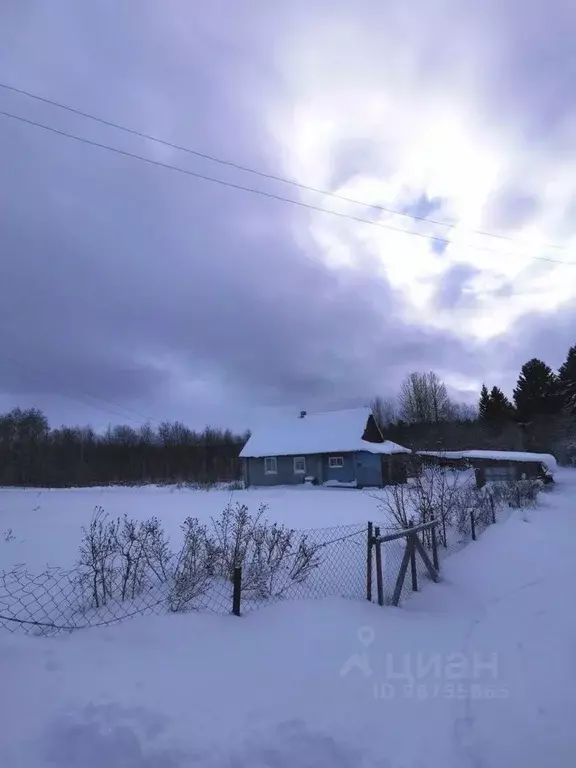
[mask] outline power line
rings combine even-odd
[[[0,88],[19,94],[124,132],[194,156],[264,178],[293,186],[308,191],[319,194],[352,204],[357,205],[423,222],[451,228],[456,228],[458,224],[438,220],[401,211],[378,204],[363,202],[346,196],[253,168],[156,137],[139,130],[128,127],[31,92],[5,83],[0,82]],[[515,237],[474,229],[468,229],[470,233],[511,242],[521,242]],[[546,244],[541,247],[548,249],[569,250],[564,246],[553,244]]]
[[[149,164],[226,187],[287,203],[306,209],[381,228],[450,245],[455,245],[451,240],[437,236],[403,229],[384,223],[324,208],[254,188],[227,181],[156,160],[73,134],[24,117],[0,110],[0,115],[78,142],[105,150]],[[522,257],[564,265],[576,266],[576,262],[567,262],[543,256],[535,256],[527,254],[499,251],[486,247],[469,244],[458,244],[459,247],[491,253],[500,256]]]
[[[155,422],[160,423],[158,420],[151,417],[147,417],[133,410],[87,392],[76,394],[67,393],[66,391],[61,390],[57,393],[63,397],[80,404],[103,412],[118,418],[124,418],[134,422],[142,426],[148,422]],[[44,379],[44,376],[37,367],[34,374],[34,367],[16,359],[13,355],[3,352],[1,358],[21,368],[30,379]],[[103,403],[109,407],[106,408],[97,404],[90,402],[90,400]],[[111,410],[111,407],[116,408],[118,412]]]

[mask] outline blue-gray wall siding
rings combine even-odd
[[[367,452],[360,452],[356,454],[356,463],[357,483],[359,487],[372,486],[378,486],[382,485],[382,455],[378,454],[374,454]]]
[[[322,460],[322,475],[321,482],[335,480],[346,483],[352,483],[355,479],[355,461],[354,454],[351,453],[347,454],[333,454],[323,455]],[[343,460],[343,466],[338,468],[330,468],[329,463],[330,456],[342,456]]]
[[[244,460],[244,480],[250,485],[259,486],[292,485],[303,484],[305,476],[312,476],[319,477],[321,469],[321,461],[322,457],[319,455],[306,456],[306,474],[294,474],[293,456],[277,456],[277,474],[266,474],[264,471],[264,458],[252,458]]]
[[[294,473],[293,464],[293,456],[277,456],[277,474],[264,474],[264,458],[252,458],[244,460],[244,480],[248,485],[259,486],[267,486],[299,484],[304,483],[304,476],[314,476],[322,483],[331,480],[336,480],[346,483],[352,482],[356,479],[359,486],[378,486],[382,484],[381,461],[381,455],[367,452],[359,452],[355,454],[342,454],[310,455],[306,456],[306,471],[305,475]],[[344,462],[343,468],[329,468],[329,455],[335,456],[339,455],[343,456]]]

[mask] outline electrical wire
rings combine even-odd
[[[87,145],[99,148],[155,166],[170,170],[201,180],[275,200],[318,212],[404,234],[450,245],[454,244],[450,239],[419,232],[402,229],[388,224],[324,208],[258,189],[227,181],[157,160],[76,135],[72,133],[8,112],[0,110],[0,115],[5,117]],[[458,243],[458,247],[491,253],[500,256],[510,256],[516,258],[525,258],[568,266],[576,266],[576,262],[568,262],[543,256],[501,251],[477,245]]]
[[[238,163],[151,135],[140,130],[128,127],[118,123],[20,88],[0,82],[0,88],[13,92],[66,111],[101,124],[188,154],[270,180],[293,186],[301,189],[352,204],[444,227],[455,228],[459,224],[452,222],[447,222],[398,210],[378,204],[365,202],[277,175],[249,167]],[[521,242],[515,237],[474,229],[467,229],[470,233],[511,242]],[[569,250],[564,246],[553,244],[546,244],[541,247],[548,249]]]

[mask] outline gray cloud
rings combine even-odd
[[[435,305],[441,309],[471,308],[478,304],[478,297],[469,288],[471,281],[479,274],[480,270],[469,264],[457,264],[450,267],[444,275],[442,281],[437,288],[434,299]]]
[[[535,216],[540,208],[540,202],[537,196],[528,194],[520,189],[515,189],[510,185],[506,185],[493,194],[489,200],[484,213],[485,226],[490,231],[497,232],[508,231],[521,228],[526,223]]]
[[[69,398],[70,418],[83,420],[83,403],[99,404],[115,418],[117,405],[162,418],[178,416],[196,422],[219,421],[264,405],[289,406],[342,403],[395,389],[408,370],[437,368],[482,377],[486,367],[475,346],[454,334],[413,326],[402,320],[403,299],[363,261],[356,269],[337,270],[325,267],[312,241],[296,242],[294,231],[305,229],[308,214],[291,206],[189,178],[54,136],[0,117],[0,262],[3,300],[0,304],[0,341],[7,357],[0,375],[0,388],[14,404],[36,396],[38,404],[52,407],[57,393]],[[284,83],[273,67],[274,36],[282,26],[261,3],[246,4],[252,14],[222,2],[200,14],[185,3],[103,2],[88,9],[70,1],[56,11],[39,2],[7,4],[0,30],[0,70],[14,84],[189,146],[281,174],[277,147],[261,122],[261,103],[282,97]],[[162,148],[0,91],[0,108],[100,141],[200,172],[297,198],[297,191]],[[372,147],[351,136],[334,159],[334,180],[372,165]],[[472,268],[453,268],[436,291],[439,307],[459,307]],[[420,215],[434,214],[438,203],[421,199],[414,210]],[[298,20],[304,6],[293,11]]]

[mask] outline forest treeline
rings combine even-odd
[[[178,422],[165,422],[154,428],[148,424],[135,428],[124,425],[111,426],[101,435],[90,427],[50,427],[47,417],[40,410],[16,408],[0,417],[0,486],[59,487],[146,483],[210,483],[240,479],[241,471],[238,455],[249,435],[208,427],[201,432],[193,430]],[[375,397],[372,406],[386,438],[414,449],[453,450],[483,448],[551,452],[564,464],[576,463],[576,350],[576,345],[570,349],[562,366],[556,372],[538,358],[523,364],[511,400],[496,386],[482,386],[477,407],[451,402],[446,386],[434,372],[409,374],[394,398]]]
[[[177,422],[160,424],[156,429],[147,424],[139,428],[123,425],[112,426],[100,435],[89,427],[68,427],[50,428],[47,417],[38,409],[24,410],[17,408],[0,416],[0,485],[56,487],[104,485],[111,484],[199,482],[212,483],[221,480],[233,480],[239,478],[239,465],[238,454],[247,438],[247,434],[235,434],[229,430],[207,428],[201,432],[194,431]]]

